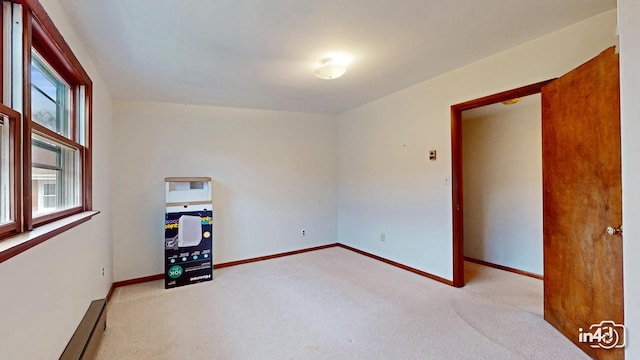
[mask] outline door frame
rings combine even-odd
[[[464,239],[463,198],[463,180],[462,137],[462,112],[468,110],[516,98],[540,93],[543,86],[556,79],[555,78],[510,90],[509,90],[451,106],[451,134],[452,156],[452,208],[453,230],[453,286],[458,287],[464,287]]]

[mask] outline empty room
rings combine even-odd
[[[0,359],[28,359],[625,359],[640,358],[640,275],[638,234],[640,166],[640,125],[635,118],[640,111],[640,4],[635,0],[355,1],[6,0],[2,2],[2,96],[0,132]],[[521,108],[526,115],[504,115]]]

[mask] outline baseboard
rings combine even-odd
[[[321,250],[333,247],[339,246],[339,244],[335,243],[331,244],[298,250],[287,252],[270,255],[259,257],[251,258],[243,260],[229,262],[217,264],[214,264],[214,269],[218,269],[233,266],[245,264],[255,262],[266,260],[293,255],[314,251]]]
[[[111,287],[107,296],[107,301],[109,301],[114,290],[119,287],[131,285],[164,279],[164,274],[156,274],[154,275],[131,279],[122,281],[114,282]]]
[[[116,287],[115,288],[115,283],[112,283],[107,295],[106,294],[106,298],[107,302],[109,302],[114,291]]]
[[[338,246],[339,244],[335,243],[331,244],[308,248],[287,252],[275,254],[259,257],[217,264],[214,264],[214,269],[222,268],[239,265],[260,261],[293,255],[319,250],[325,249]],[[115,289],[119,287],[164,279],[164,274],[156,274],[154,275],[115,282],[113,283],[107,295],[106,299],[109,301]]]
[[[466,261],[498,269],[530,277],[541,280],[544,280],[544,277],[541,275],[505,266],[496,264],[489,262],[469,257],[465,256],[464,259]]]
[[[331,244],[308,248],[287,252],[258,257],[218,264],[214,264],[214,269],[218,269],[228,267],[272,259],[325,249],[335,247],[340,247],[394,266],[451,286],[453,286],[453,282],[444,278],[416,269],[382,257],[339,243]],[[164,279],[164,273],[154,275],[116,282],[113,283],[107,295],[107,301],[109,301],[115,289],[119,287]],[[529,276],[536,274],[530,274]]]
[[[342,244],[338,244],[338,246],[355,252],[360,254],[377,260],[402,269],[431,279],[448,285],[453,286],[453,282],[450,280],[413,268],[399,263],[376,255]]]

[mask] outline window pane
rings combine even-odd
[[[36,52],[32,52],[31,79],[31,103],[32,121],[33,121],[53,131],[66,137],[70,138],[69,123],[69,108],[70,88],[40,57]]]
[[[37,135],[33,135],[32,142],[32,208],[34,217],[80,205],[80,158],[79,151]]]
[[[0,225],[10,222],[13,218],[11,208],[11,186],[10,170],[9,137],[9,122],[4,118],[6,117],[0,115]]]
[[[77,114],[78,118],[75,120],[76,128],[77,128],[76,133],[77,142],[84,146],[88,145],[85,138],[87,111],[86,106],[87,92],[86,94],[87,89],[85,85],[79,85],[77,93],[78,97],[77,104]]]
[[[56,194],[54,193],[52,201],[51,195],[44,196],[44,187],[47,185],[57,187],[58,171],[38,168],[34,167],[32,175],[32,191],[33,217],[55,211],[57,207],[56,202]]]
[[[55,208],[57,202],[56,198],[57,194],[57,187],[55,183],[44,183],[43,186],[43,207],[46,208]]]

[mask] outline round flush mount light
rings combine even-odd
[[[346,66],[344,62],[338,61],[332,58],[325,58],[321,63],[319,67],[314,71],[314,75],[319,78],[329,80],[338,78],[345,74],[346,70]]]

